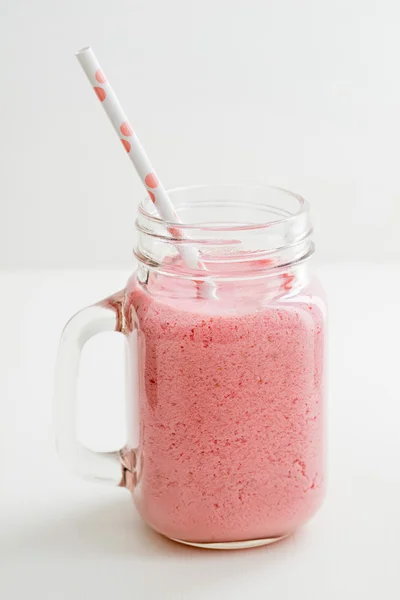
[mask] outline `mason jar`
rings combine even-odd
[[[61,339],[57,371],[56,409],[59,451],[64,459],[82,474],[103,478],[129,489],[139,514],[148,525],[167,537],[188,544],[214,548],[235,548],[266,544],[288,535],[313,517],[324,496],[324,343],[325,299],[320,285],[311,272],[310,259],[314,250],[308,204],[299,196],[279,188],[256,186],[195,186],[168,191],[181,223],[163,223],[149,197],[141,203],[136,224],[139,239],[134,252],[138,266],[124,290],[78,313],[67,325]],[[76,382],[80,351],[87,340],[97,332],[114,330],[125,335],[127,350],[127,443],[119,452],[95,453],[82,446],[75,436]],[[201,258],[201,267],[191,268],[182,258],[187,247],[195,248]]]

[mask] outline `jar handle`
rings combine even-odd
[[[115,452],[95,452],[82,445],[76,437],[77,388],[80,359],[83,347],[88,340],[97,334],[108,331],[115,331],[124,334],[123,321],[123,308],[124,290],[99,303],[86,308],[80,311],[71,318],[64,328],[59,345],[56,364],[54,410],[57,451],[62,461],[74,471],[85,478],[98,479],[117,485],[125,486],[125,466],[121,462],[123,450]]]

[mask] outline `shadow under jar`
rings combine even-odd
[[[155,530],[175,540],[205,547],[235,548],[266,544],[289,534],[312,517],[322,502],[324,487],[324,297],[318,282],[310,274],[308,260],[313,252],[308,206],[301,197],[280,189],[263,186],[200,186],[173,190],[168,192],[184,225],[172,223],[172,229],[159,219],[150,198],[143,201],[137,218],[138,242],[135,252],[139,265],[124,291],[78,314],[67,326],[66,331],[75,330],[81,346],[95,332],[115,328],[126,336],[128,349],[128,444],[117,454],[98,455],[80,446],[61,422],[68,411],[70,423],[74,421],[69,394],[58,400],[60,451],[76,465],[79,455],[86,470],[129,487],[140,515]],[[188,269],[181,257],[183,247],[196,247],[207,270]],[[62,341],[58,366],[69,360],[69,349],[64,358]],[[81,333],[85,326],[91,332],[86,336]],[[58,376],[58,391],[63,382]]]

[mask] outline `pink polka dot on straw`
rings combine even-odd
[[[179,228],[171,227],[169,230],[172,236],[177,239],[181,239],[182,235],[181,234],[181,230],[180,232]]]
[[[98,69],[95,74],[95,79],[100,83],[104,83],[106,82],[106,78],[102,71],[99,69]]]
[[[153,202],[154,203],[156,199],[154,193],[148,190],[147,190],[150,197]]]
[[[126,136],[131,136],[133,135],[133,131],[129,123],[125,121],[121,124],[120,129],[121,133]]]
[[[293,286],[292,287],[292,282],[293,282],[295,278],[293,274],[287,273],[286,273],[282,275],[282,277],[284,280],[284,284],[282,285],[283,289],[287,290],[291,290]]]
[[[145,184],[149,187],[155,189],[153,188],[157,188],[158,184],[158,182],[157,178],[154,173],[150,173],[146,175],[145,180]]]
[[[121,139],[121,143],[122,143],[126,151],[129,153],[131,149],[131,145],[130,142],[124,139]]]
[[[106,93],[104,89],[99,87],[95,87],[93,88],[99,100],[102,102],[104,101],[106,97]]]

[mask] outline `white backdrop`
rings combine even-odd
[[[400,527],[400,464],[398,359],[400,275],[400,185],[399,174],[400,106],[400,2],[391,0],[0,0],[0,598],[7,600],[69,600],[78,596],[107,600],[134,591],[135,598],[153,600],[297,599],[318,600],[400,598],[398,570]],[[77,48],[92,45],[129,115],[166,187],[195,183],[258,182],[283,186],[303,194],[312,205],[319,262],[319,271],[330,300],[329,355],[329,492],[323,509],[310,526],[281,544],[249,553],[201,553],[169,543],[144,527],[123,490],[82,482],[65,472],[55,457],[52,423],[53,367],[61,327],[75,311],[122,287],[131,266],[135,212],[144,191],[73,54]],[[123,340],[111,334],[96,337],[83,351],[80,375],[78,433],[83,442],[94,449],[115,450],[125,442]]]
[[[101,0],[71,0],[67,2],[2,0],[0,27],[1,86],[0,137],[1,179],[0,267],[105,268],[130,265],[134,234],[135,207],[144,193],[73,54],[83,45],[92,45],[116,89],[162,180],[169,187],[189,183],[256,182],[278,184],[303,194],[312,204],[320,261],[399,261],[400,184],[399,180],[400,98],[400,7],[396,0],[139,0],[112,2]]]

